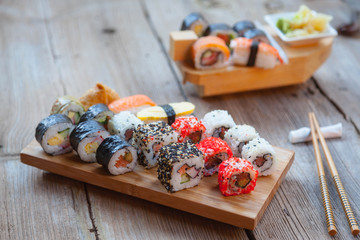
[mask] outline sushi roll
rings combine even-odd
[[[85,162],[96,162],[96,151],[98,147],[104,139],[110,136],[110,135],[103,126],[103,125],[98,122],[94,120],[88,120],[78,124],[75,129],[71,132],[70,137],[70,142],[72,147],[78,154],[81,160]]]
[[[111,174],[116,175],[123,174],[131,171],[135,168],[137,160],[137,153],[136,149],[127,142],[122,139],[119,136],[115,135],[107,138],[100,144],[96,152],[96,159],[98,163],[108,170]]]
[[[224,139],[225,134],[227,130],[236,125],[233,119],[229,113],[228,115],[228,112],[224,110],[215,110],[206,114],[202,120],[202,121],[206,128],[206,137],[216,137],[222,139]]]
[[[232,39],[236,38],[237,37],[237,33],[228,25],[224,23],[217,23],[213,24],[209,24],[204,33],[204,36],[215,36],[220,38],[224,40],[227,46],[228,45],[229,45]]]
[[[224,161],[233,156],[233,154],[230,148],[226,142],[218,138],[211,137],[205,139],[195,146],[203,153],[205,162],[204,165],[204,176],[210,176],[217,172],[218,172],[218,167],[220,163]]]
[[[169,192],[175,192],[186,188],[190,188],[198,185],[203,175],[204,162],[202,153],[196,147],[193,143],[189,142],[185,142],[183,143],[173,143],[168,145],[161,148],[158,161],[159,164],[157,172],[158,172],[158,178],[165,187]]]
[[[187,116],[183,117],[178,117],[172,125],[172,126],[179,135],[179,142],[184,142],[189,140],[193,143],[196,144],[198,143],[205,138],[205,133],[206,129],[202,122],[197,119],[196,117],[192,116]]]
[[[258,171],[259,172],[259,176],[266,176],[272,174],[276,168],[276,164],[277,162],[274,149],[265,139],[261,138],[255,138],[243,147],[242,152],[242,157],[246,159],[253,165],[254,169]]]
[[[254,28],[255,29],[250,29],[244,32],[243,37],[254,40],[255,41],[262,42],[271,45],[269,39],[267,37],[265,32],[261,30]]]
[[[205,29],[207,28],[208,24],[208,23],[203,16],[199,13],[193,12],[195,13],[190,13],[183,21],[181,26],[181,30],[191,30],[195,32],[197,36],[201,37]]]
[[[242,21],[239,21],[234,24],[233,29],[238,35],[239,37],[243,37],[244,33],[248,30],[250,29],[254,29],[255,27],[254,23],[251,21],[246,20]]]
[[[220,164],[219,169],[218,178],[219,188],[221,192],[224,196],[230,196],[242,194],[249,193],[255,189],[256,183],[258,175],[258,171],[254,169],[250,162],[244,159],[235,158],[231,158],[225,161]]]
[[[64,96],[59,98],[58,98],[53,105],[50,114],[63,114],[69,117],[71,120],[73,124],[78,124],[82,115],[85,113],[84,108],[82,104],[75,97],[69,96]]]
[[[189,102],[181,102],[177,103],[171,103],[163,105],[155,106],[144,109],[137,113],[138,118],[146,123],[156,122],[159,121],[163,121],[169,124],[170,125],[174,122],[177,117],[188,115],[194,112],[195,108],[195,105]]]
[[[40,122],[37,126],[35,132],[35,137],[43,149],[47,154],[54,155],[58,155],[73,151],[69,141],[69,135],[72,130],[74,126],[72,122],[66,115],[60,114],[54,114],[47,117]]]
[[[265,43],[259,43],[258,41],[254,41],[250,39],[244,38],[237,38],[232,40],[230,46],[233,50],[233,55],[232,60],[234,64],[245,66],[249,66],[249,67],[253,66],[266,69],[274,68],[279,62],[284,63],[277,50],[277,49]]]
[[[137,125],[143,124],[143,122],[135,116],[135,115],[128,111],[123,111],[113,116],[115,117],[113,117],[108,123],[108,128],[109,132],[113,135],[118,135],[123,139],[131,144],[131,143],[133,139],[133,134],[134,130],[139,126]]]
[[[138,160],[139,164],[144,166],[145,168],[149,169],[156,166],[160,148],[164,146],[178,141],[178,135],[171,126],[161,121],[147,124],[142,124],[138,126],[133,137],[134,137],[134,143],[138,150]]]
[[[231,149],[235,157],[242,157],[241,154],[243,146],[245,145],[251,140],[255,138],[259,137],[259,135],[256,131],[254,127],[247,125],[243,124],[245,125],[237,125],[229,129],[225,134],[224,140],[227,142]]]
[[[138,94],[140,95],[135,95],[119,99],[112,102],[108,105],[109,109],[115,113],[118,113],[122,111],[129,111],[134,114],[145,108],[151,107],[152,106],[156,106],[155,102],[152,101],[148,96]]]
[[[209,36],[205,37],[201,37],[193,44],[192,49],[192,56],[195,68],[198,69],[211,69],[226,67],[229,63],[230,51],[225,42],[225,41],[220,38],[213,36]]]
[[[108,109],[107,105],[101,103],[99,104],[93,105],[90,107],[88,109],[82,116],[80,119],[80,122],[82,122],[93,119],[97,121],[105,126],[107,126],[108,121],[114,116],[114,113]]]

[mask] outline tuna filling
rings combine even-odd
[[[194,132],[188,135],[188,139],[189,139],[195,144],[199,143],[201,139],[202,133],[202,131],[198,131]]]
[[[214,51],[209,49],[202,54],[201,59],[201,65],[204,66],[211,66],[217,63],[218,61],[218,59],[222,53],[217,51]]]
[[[242,173],[232,175],[231,178],[230,184],[231,184],[232,189],[241,188],[245,188],[251,181],[250,173],[246,172],[242,172]]]
[[[131,163],[133,159],[132,154],[128,151],[126,151],[124,155],[120,155],[118,159],[115,164],[115,167],[118,168],[122,167],[126,167],[127,164]]]
[[[152,147],[153,151],[153,158],[155,158],[158,154],[160,150],[163,145],[162,143],[154,143]]]
[[[192,179],[198,176],[200,169],[196,169],[195,165],[191,166],[191,167],[187,164],[185,164],[177,171],[180,175],[181,173],[181,180],[180,184],[182,184],[188,182]]]
[[[134,129],[128,129],[127,131],[126,129],[125,136],[125,141],[129,142],[132,138],[133,137],[133,133]]]
[[[224,138],[224,136],[226,132],[229,128],[223,127],[218,127],[220,128],[216,128],[212,136],[215,137],[217,137],[223,140]]]
[[[209,170],[219,165],[220,163],[228,158],[228,154],[224,152],[221,152],[213,156],[208,158],[207,162],[205,164],[205,169]]]
[[[271,154],[269,153],[267,154],[262,155],[264,156],[257,156],[256,158],[253,162],[256,166],[260,168],[261,167],[267,162],[271,163],[267,165],[269,166],[269,167],[265,169],[262,169],[261,172],[263,172],[267,170],[272,166],[273,158]]]

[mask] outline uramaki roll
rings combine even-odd
[[[195,66],[195,68],[200,69],[205,69],[220,68],[225,66],[229,63],[230,51],[225,42],[225,41],[218,37],[212,36],[200,37],[193,45],[192,48],[192,55]]]

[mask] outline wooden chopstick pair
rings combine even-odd
[[[326,218],[326,221],[328,229],[328,233],[333,236],[337,233],[329,195],[323,166],[319,148],[318,141],[316,135],[317,134],[322,147],[333,179],[343,206],[351,231],[354,236],[359,234],[360,230],[350,205],[346,194],[339,176],[334,162],[331,155],[328,147],[322,134],[316,117],[314,113],[310,111],[309,116],[312,139],[319,178],[322,197]]]

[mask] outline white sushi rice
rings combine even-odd
[[[225,110],[215,110],[205,114],[205,115],[201,121],[202,121],[206,128],[206,137],[209,137],[213,136],[214,132],[217,128],[222,127],[230,128],[236,125],[233,119],[229,113]]]
[[[225,60],[225,58],[224,54],[222,50],[216,47],[209,47],[198,51],[197,52],[194,60],[195,64],[195,68],[200,69],[208,69],[221,68],[226,66],[229,65],[230,62]],[[221,54],[219,54],[217,61],[215,64],[209,66],[205,66],[201,65],[201,58],[204,52],[208,51],[209,50],[215,51],[217,52],[221,52]]]
[[[97,142],[99,146],[104,139],[110,136],[110,134],[106,131],[98,131],[94,133],[92,133],[90,134],[81,141],[78,145],[78,149],[76,150],[81,159],[82,160],[86,162],[96,162],[96,151],[88,154],[85,149],[85,148],[88,143]]]
[[[241,144],[244,145],[253,139],[259,137],[259,135],[256,131],[255,128],[249,125],[243,124],[245,125],[237,125],[229,129],[225,134],[224,140],[227,142],[232,151],[234,156],[237,157],[241,157],[241,153],[242,149],[239,145]]]
[[[262,138],[255,138],[243,147],[242,153],[242,157],[248,160],[253,166],[255,170],[258,170],[259,174],[259,176],[266,176],[272,174],[276,168],[277,162],[277,161],[274,148],[264,139]],[[272,161],[265,161],[265,163],[260,167],[257,166],[255,162],[256,158],[264,156],[266,154],[271,154],[272,158]]]
[[[126,137],[125,134],[127,130],[131,129],[135,130],[139,124],[143,124],[144,123],[133,114],[129,111],[123,111],[113,116],[109,122],[108,124],[108,128],[109,132],[113,135],[119,135],[124,141]],[[130,144],[132,143],[132,139],[131,138]]]
[[[170,184],[173,188],[173,191],[178,191],[186,188],[190,188],[195,186],[199,184],[200,180],[202,179],[203,173],[204,161],[202,156],[201,156],[193,158],[185,159],[179,162],[176,162],[173,166],[172,172],[171,175]],[[197,169],[200,169],[200,172],[192,178],[190,178],[190,181],[185,183],[181,184],[181,174],[178,173],[178,171],[184,164],[186,164],[191,167],[193,166]]]
[[[126,173],[131,171],[135,168],[137,161],[137,152],[135,148],[133,147],[128,147],[121,149],[114,153],[111,159],[110,160],[108,167],[109,172],[114,175],[118,175]],[[131,154],[133,158],[132,162],[127,164],[125,167],[120,167],[118,168],[115,166],[117,161],[121,155],[125,155],[125,154],[128,150]]]
[[[70,145],[69,138],[68,136],[64,138],[64,140],[61,144],[52,146],[48,144],[48,140],[49,140],[54,137],[60,132],[65,130],[68,128],[70,128],[69,132],[69,136],[74,126],[70,123],[60,123],[52,126],[47,130],[43,136],[41,144],[45,152],[52,155],[57,155],[66,153],[72,151],[72,147]]]

